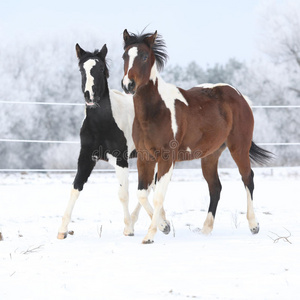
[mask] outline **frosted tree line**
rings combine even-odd
[[[259,43],[263,55],[248,62],[241,62],[233,58],[224,64],[217,64],[203,68],[193,61],[186,66],[172,65],[171,60],[161,75],[165,80],[184,88],[207,82],[215,83],[222,82],[229,83],[251,99],[254,105],[300,105],[300,7],[292,4],[284,7],[273,5],[265,7],[260,14],[261,35]],[[81,81],[75,50],[74,35],[63,39],[54,37],[43,40],[0,45],[0,63],[2,71],[0,75],[0,100],[14,102],[43,102],[84,103],[81,87]],[[79,141],[79,131],[84,115],[84,106],[58,106],[11,104],[1,104],[0,117],[0,139],[71,141]],[[76,168],[80,145],[78,144],[32,143],[0,142],[0,169],[25,169],[29,168],[40,169],[72,169]],[[255,123],[254,139],[255,143],[266,142],[300,142],[300,109],[265,109],[253,108]],[[121,56],[122,50],[122,40],[108,44],[110,72],[109,87],[121,90],[120,84],[123,68]],[[272,166],[294,166],[299,165],[300,146],[262,146],[276,154]],[[88,50],[94,50],[96,40],[98,49],[106,42],[95,35],[91,34],[86,36],[85,40],[80,42],[82,47]],[[235,166],[226,152],[220,160],[220,165],[224,167]],[[199,160],[187,163],[181,163],[181,167],[196,167],[200,165]],[[99,167],[108,167],[103,162]]]

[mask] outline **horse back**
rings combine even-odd
[[[253,123],[253,116],[251,108],[248,102],[247,97],[243,96],[238,90],[231,86],[226,84],[218,84],[214,85],[205,85],[197,86],[185,91],[185,90],[180,89],[181,92],[187,100],[189,104],[189,110],[198,112],[202,119],[206,121],[206,122],[213,118],[219,117],[223,118],[226,122],[230,122],[234,123],[238,120],[242,118],[249,123]]]
[[[188,102],[188,107],[177,101],[176,118],[181,129],[178,133],[178,138],[183,146],[190,145],[194,148],[201,149],[203,155],[208,154],[217,149],[223,144],[227,142],[228,136],[238,130],[247,135],[252,134],[254,121],[253,120],[252,110],[245,99],[242,94],[232,87],[228,85],[220,85],[222,86],[204,87],[194,87],[188,90],[179,89],[182,94]]]

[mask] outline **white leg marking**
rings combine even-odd
[[[209,212],[205,221],[203,227],[201,231],[202,233],[207,235],[210,234],[213,229],[214,223],[214,218],[211,212]]]
[[[125,226],[124,231],[124,235],[128,236],[132,236],[134,234],[134,230],[133,225],[129,211],[129,194],[128,189],[129,185],[128,182],[129,172],[128,168],[123,168],[119,166],[116,164],[117,160],[117,158],[112,155],[108,153],[109,154],[106,154],[108,161],[111,165],[115,167],[117,179],[118,179],[120,186],[118,195],[121,202],[123,206],[124,216],[124,220]]]
[[[72,188],[71,192],[70,199],[69,201],[63,217],[62,219],[62,223],[59,229],[58,234],[58,239],[62,239],[66,237],[67,235],[68,229],[68,225],[70,222],[72,213],[75,203],[78,198],[80,193],[79,190]]]
[[[138,190],[137,195],[137,196],[139,200],[139,204],[143,206],[146,211],[151,219],[152,219],[153,215],[153,209],[151,205],[148,200],[148,196],[152,187],[155,192],[155,188],[154,179],[152,183],[149,187],[148,190]],[[160,213],[158,229],[167,234],[169,233],[168,227],[169,229],[170,223],[170,222],[166,220],[165,213],[164,209],[162,208]],[[133,226],[136,222],[140,211],[141,206],[138,205],[135,209],[131,215]],[[155,175],[157,171],[157,165],[156,163],[155,170]]]
[[[246,187],[247,197],[247,217],[249,225],[249,227],[252,233],[258,233],[259,227],[255,217],[255,215],[253,207],[253,202],[251,196],[251,194],[248,188],[249,187]]]
[[[86,82],[84,92],[88,91],[90,95],[90,99],[93,100],[94,98],[94,93],[92,88],[94,84],[94,78],[91,74],[91,70],[96,64],[96,60],[94,59],[88,59],[83,65],[84,70],[85,68],[86,76]]]
[[[137,191],[137,195],[139,202],[144,208],[150,217],[151,219],[153,215],[153,209],[148,200],[148,197],[150,188],[149,186],[148,190],[144,189],[143,190],[139,190]]]
[[[157,182],[154,194],[154,210],[153,214],[152,221],[147,234],[143,240],[143,243],[152,243],[154,240],[154,235],[156,234],[158,225],[160,220],[161,220],[161,211],[163,207],[163,204],[168,185],[171,179],[172,174],[173,170],[173,164],[172,164],[168,172],[162,176],[158,182]]]
[[[134,234],[134,230],[131,218],[129,211],[129,200],[128,183],[128,179],[129,173],[128,168],[123,168],[116,165],[115,167],[117,179],[118,179],[120,185],[118,195],[120,200],[123,207],[124,217],[125,228],[124,229],[124,235],[128,236],[132,236]]]
[[[134,61],[138,54],[138,50],[137,47],[132,47],[128,52],[129,59],[128,68],[127,72],[123,79],[123,84],[127,89],[128,87],[128,85],[131,81],[128,76],[129,72],[133,65]]]
[[[131,218],[133,229],[136,222],[137,222],[141,207],[141,203],[140,205],[139,201],[136,207],[132,213],[131,216]]]

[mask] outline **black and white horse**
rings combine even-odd
[[[92,53],[85,51],[76,43],[76,51],[79,62],[79,66],[82,77],[82,92],[83,90],[86,106],[86,116],[84,120],[80,131],[81,149],[79,154],[77,171],[70,197],[58,234],[58,239],[63,239],[67,237],[68,230],[68,226],[75,203],[79,196],[81,190],[82,190],[98,160],[103,160],[108,162],[115,167],[116,175],[120,185],[119,190],[119,198],[123,206],[125,227],[124,231],[124,235],[131,236],[134,234],[134,224],[136,221],[141,207],[139,203],[131,216],[128,207],[129,194],[128,193],[128,158],[136,156],[135,148],[132,138],[132,127],[134,116],[134,110],[132,97],[118,91],[109,89],[107,79],[109,76],[109,71],[106,62],[107,48],[105,44],[101,50],[97,50]],[[148,213],[152,215],[152,207],[150,206]]]

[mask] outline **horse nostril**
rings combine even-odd
[[[129,79],[125,77],[126,78],[121,80],[121,85],[126,94],[134,94],[134,89],[136,86],[136,84],[134,80],[129,80]]]
[[[133,91],[133,90],[135,87],[135,82],[133,79],[128,85],[128,90]]]
[[[87,92],[84,92],[84,96],[87,101],[91,100],[90,99],[90,95],[89,91],[85,91]]]

